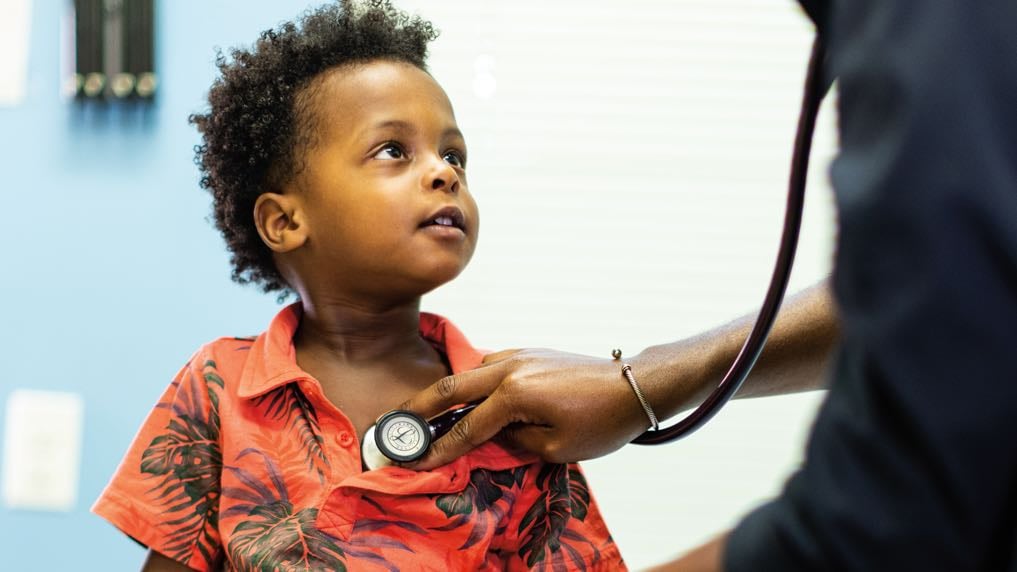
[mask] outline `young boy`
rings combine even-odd
[[[94,510],[150,550],[145,570],[431,570],[548,569],[617,570],[625,568],[577,465],[556,465],[488,443],[445,467],[419,473],[395,466],[364,472],[358,441],[376,418],[443,376],[477,366],[483,357],[447,319],[419,312],[420,296],[457,276],[472,257],[480,219],[466,182],[467,149],[446,95],[424,68],[427,44],[437,36],[429,24],[396,11],[385,1],[327,6],[261,36],[255,46],[219,60],[221,75],[209,91],[210,112],[191,117],[205,138],[197,153],[203,174],[202,183],[214,196],[215,218],[231,252],[236,281],[260,283],[266,291],[298,294],[299,301],[284,308],[258,338],[221,338],[202,347],[181,370],[150,415]]]

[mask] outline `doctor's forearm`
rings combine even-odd
[[[754,397],[783,394],[824,388],[826,371],[839,335],[838,319],[828,280],[824,281],[785,299],[764,350],[736,397]],[[714,389],[727,371],[740,350],[755,320],[753,314],[692,338],[669,344],[651,347],[629,360],[650,402],[661,418],[666,418],[697,405]]]

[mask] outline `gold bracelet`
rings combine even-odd
[[[626,379],[634,392],[639,402],[650,422],[652,430],[659,430],[659,424],[656,416],[651,407],[645,398],[639,386],[634,377],[630,364],[624,363],[622,367],[622,374]],[[615,361],[620,361],[623,352],[619,349],[614,349],[611,354]]]

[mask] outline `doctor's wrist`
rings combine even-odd
[[[665,420],[681,412],[694,407],[704,400],[712,388],[709,384],[710,380],[711,364],[708,353],[688,342],[676,342],[671,344],[649,347],[627,361],[631,366],[647,401],[661,423]]]

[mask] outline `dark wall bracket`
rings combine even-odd
[[[154,0],[74,0],[75,61],[74,96],[79,99],[112,101],[123,100],[150,101],[154,99],[158,85],[154,64]]]

